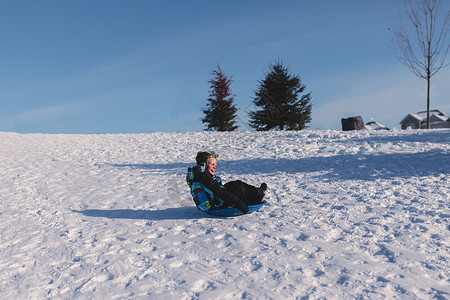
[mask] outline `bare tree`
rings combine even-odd
[[[441,0],[404,0],[405,10],[405,14],[409,22],[405,22],[400,14],[400,24],[394,31],[396,46],[396,53],[399,61],[409,69],[417,76],[427,80],[427,129],[430,129],[430,98],[431,78],[444,67],[446,66],[445,62],[450,47],[450,43],[447,39],[447,35],[449,31],[450,10],[444,11],[444,17],[440,18],[441,4]],[[407,26],[407,24],[413,27]]]

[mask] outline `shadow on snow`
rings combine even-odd
[[[387,153],[365,154],[348,154],[325,157],[290,158],[267,159],[259,158],[243,160],[229,161],[219,161],[219,173],[225,173],[228,175],[233,175],[244,176],[250,174],[275,174],[281,172],[291,174],[321,172],[325,172],[325,174],[316,175],[324,180],[368,180],[368,181],[380,179],[407,178],[418,176],[436,176],[450,174],[450,154],[441,149],[435,149],[430,151],[415,153]],[[158,170],[177,173],[185,171],[195,163],[179,162],[181,163],[159,164],[134,164],[112,165],[116,167],[128,167],[138,169],[145,169]]]
[[[72,212],[83,214],[84,216],[91,217],[99,217],[113,219],[122,219],[145,220],[153,220],[157,221],[164,220],[181,220],[192,219],[211,218],[211,217],[197,210],[195,206],[188,207],[170,208],[159,210],[143,210],[121,209],[110,210],[98,209],[89,209],[80,211],[76,210],[72,210]]]
[[[239,161],[229,162],[227,173],[239,175],[243,175],[251,173],[269,173],[284,172],[289,174],[322,172],[326,172],[317,176],[325,180],[363,180],[370,181],[380,179],[407,178],[419,176],[436,176],[450,174],[450,154],[440,149],[417,153],[401,153],[353,154],[338,155],[329,157],[314,157],[294,159],[257,159],[245,161]]]
[[[188,168],[194,166],[196,162],[188,163],[181,163],[177,162],[179,163],[157,164],[110,164],[111,166],[116,167],[123,168],[140,169],[144,170],[163,171],[187,171]]]

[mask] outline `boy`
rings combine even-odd
[[[229,182],[224,185],[222,183],[220,177],[216,176],[218,154],[211,152],[198,152],[196,158],[197,167],[189,168],[188,175],[188,182],[193,192],[194,200],[198,208],[202,210],[211,210],[229,207],[236,207],[244,214],[248,212],[248,205],[251,204],[261,203],[268,185],[264,183],[258,188],[255,187],[238,180]],[[192,187],[192,182],[199,182],[202,186],[207,188],[206,191],[201,191]],[[199,194],[204,192],[204,195]]]

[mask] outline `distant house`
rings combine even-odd
[[[365,124],[365,128],[369,130],[388,130],[390,129],[380,123],[373,121],[371,121]]]
[[[420,111],[422,112],[408,114],[400,123],[402,129],[412,128],[413,129],[425,129],[427,126],[427,111]],[[430,128],[450,128],[450,119],[448,115],[438,110],[430,110]]]

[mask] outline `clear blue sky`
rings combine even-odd
[[[392,35],[388,29],[395,21],[398,6],[394,0],[250,1],[195,1],[91,1],[22,1],[7,0],[0,2],[0,131],[55,133],[136,133],[170,131],[200,131],[204,129],[201,108],[205,107],[210,87],[211,72],[219,62],[226,75],[233,76],[232,88],[238,110],[240,130],[249,130],[246,113],[252,109],[251,101],[268,64],[279,59],[297,75],[312,93],[313,105],[311,129],[340,129],[341,117],[361,115],[366,122],[372,118],[391,127],[399,127],[399,121],[408,113],[426,109],[425,81],[417,78],[396,60],[391,43]],[[435,75],[433,80],[432,107],[450,113],[450,67]]]

